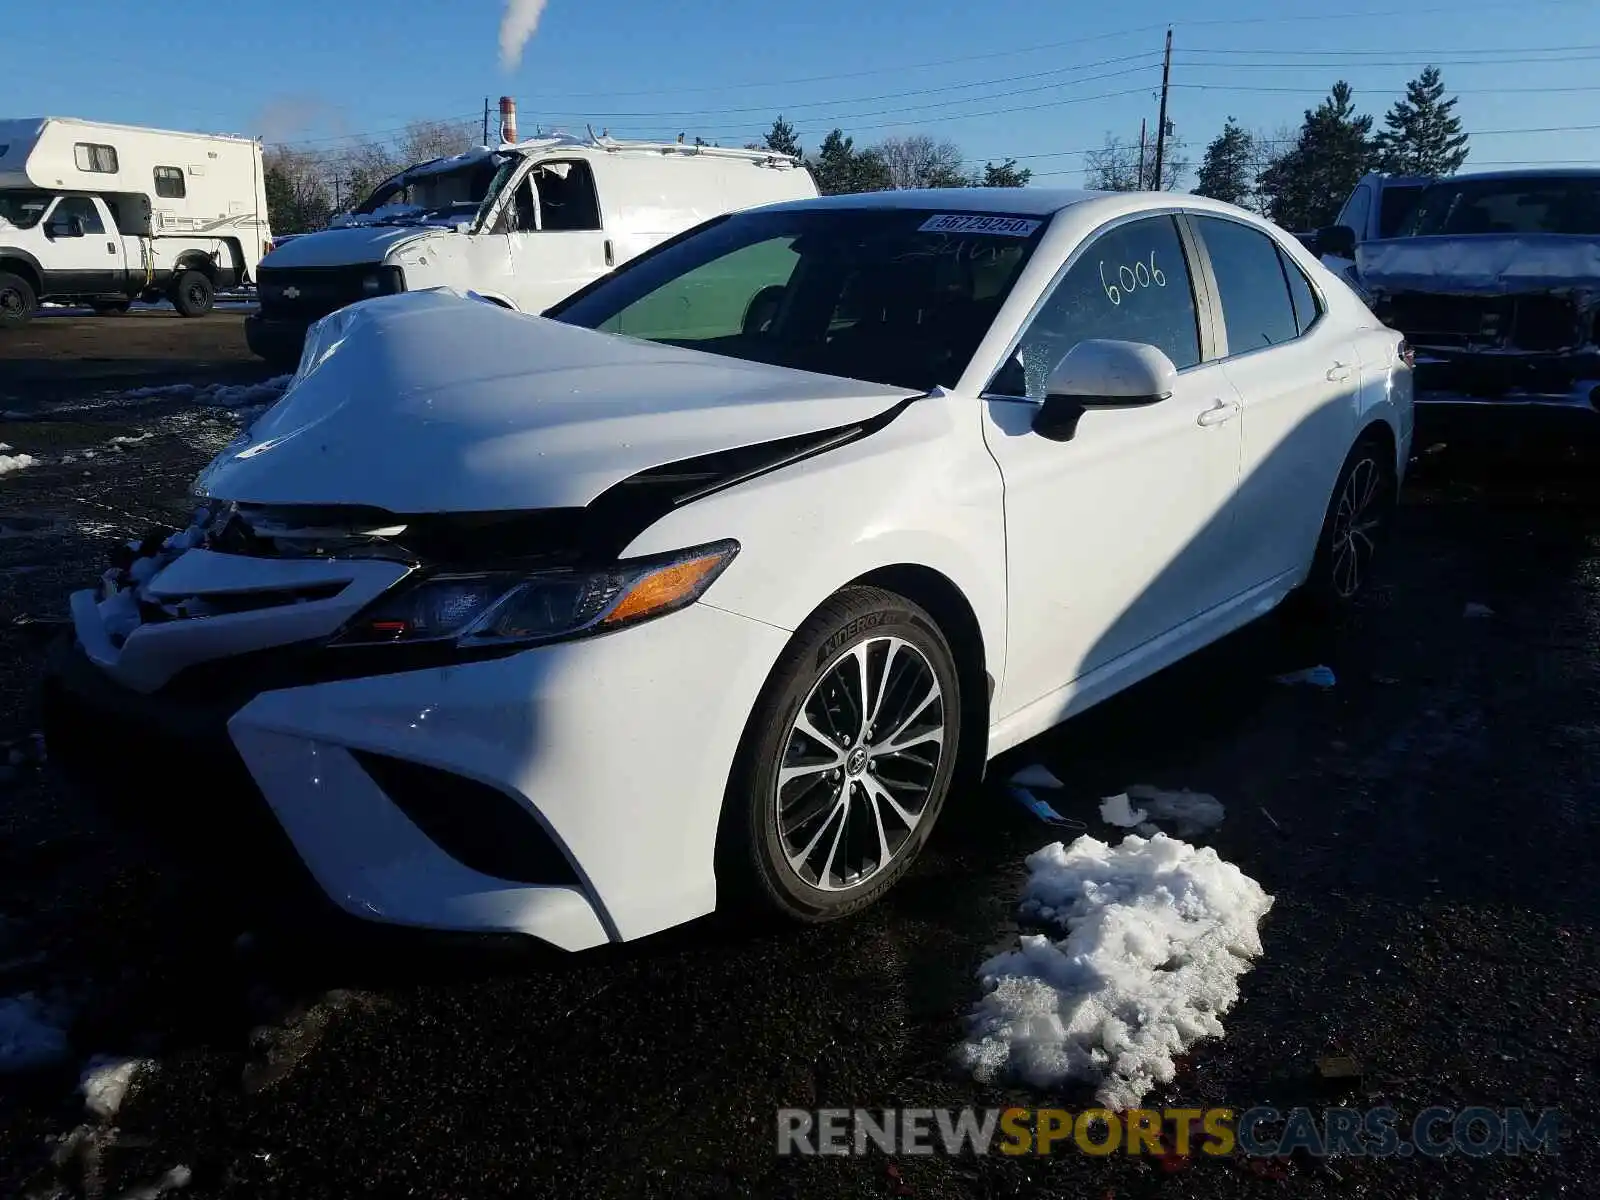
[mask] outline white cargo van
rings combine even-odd
[[[45,300],[88,304],[103,314],[125,311],[133,299],[169,299],[185,317],[209,312],[216,290],[251,281],[270,238],[260,143],[246,138],[196,134],[61,118],[0,120],[0,328],[21,326]]]
[[[284,243],[262,263],[259,282],[260,313],[245,320],[249,345],[261,357],[290,366],[298,360],[309,323],[347,304],[381,294],[449,285],[514,310],[536,313],[667,238],[726,212],[819,194],[811,175],[791,157],[771,152],[666,143],[624,142],[592,135],[587,139],[551,137],[481,149],[409,168],[380,185],[354,213],[336,219],[335,227]]]

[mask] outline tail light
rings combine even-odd
[[[1401,361],[1409,368],[1415,368],[1415,348],[1403,337],[1398,344],[1398,354]]]
[[[273,251],[274,245],[270,239],[263,242],[262,249],[262,256],[265,257]]]

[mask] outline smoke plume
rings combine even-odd
[[[535,33],[546,4],[546,0],[507,0],[500,28],[499,38],[502,68],[509,72],[520,65],[525,45]]]

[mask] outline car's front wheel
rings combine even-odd
[[[921,850],[948,792],[960,739],[959,677],[945,636],[928,612],[899,595],[872,587],[850,587],[833,597],[798,630],[776,666],[748,724],[727,795],[718,860],[719,890],[753,895],[784,914],[809,923],[836,919],[872,903],[906,872]]]

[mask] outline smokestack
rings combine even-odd
[[[507,96],[501,96],[499,103],[502,143],[517,143],[516,108],[514,98]]]

